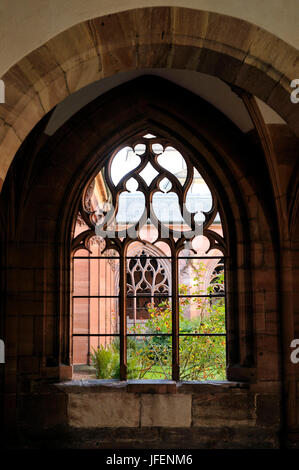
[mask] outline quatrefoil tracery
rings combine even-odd
[[[81,217],[89,229],[79,234],[73,241],[73,249],[88,248],[89,241],[95,234],[105,239],[106,243],[104,250],[115,248],[120,254],[133,240],[143,242],[140,236],[140,229],[149,221],[157,229],[157,238],[154,243],[161,241],[166,242],[170,247],[173,254],[177,254],[181,250],[187,247],[192,250],[191,242],[197,234],[202,234],[208,238],[210,243],[209,250],[215,248],[224,251],[224,241],[222,236],[209,229],[215,218],[218,211],[217,202],[215,196],[212,191],[212,207],[208,212],[201,211],[205,218],[202,225],[195,221],[196,212],[189,212],[186,207],[187,195],[193,180],[194,168],[189,158],[181,156],[186,166],[186,174],[184,182],[179,181],[178,177],[159,163],[159,158],[165,151],[167,147],[173,148],[172,144],[166,139],[153,137],[149,138],[142,136],[126,142],[126,147],[131,149],[140,159],[139,163],[122,177],[115,185],[113,181],[111,168],[114,159],[123,146],[117,149],[107,162],[101,171],[102,178],[110,196],[110,207],[106,208],[108,200],[103,206],[92,209],[91,199],[94,186],[93,181],[84,191],[79,210]],[[178,230],[169,224],[165,225],[157,216],[153,207],[153,198],[155,194],[161,192],[161,182],[166,179],[171,184],[170,188],[164,188],[163,194],[170,192],[176,194],[184,226],[184,230]],[[116,220],[119,208],[120,197],[124,192],[129,192],[127,185],[133,178],[137,185],[136,191],[144,194],[144,209],[138,220],[125,228],[114,229],[117,225]],[[151,165],[156,173],[148,183],[142,175],[147,165]],[[159,143],[160,151],[156,152]],[[142,144],[143,152],[139,153]]]

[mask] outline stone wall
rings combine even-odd
[[[50,137],[43,134],[49,115],[34,129],[18,153],[6,179],[0,199],[1,277],[1,302],[0,333],[6,344],[6,365],[0,367],[1,408],[6,437],[11,432],[10,446],[94,446],[98,445],[129,446],[257,447],[282,446],[291,435],[295,446],[299,443],[298,388],[298,367],[290,362],[290,342],[298,332],[298,313],[296,309],[296,285],[298,234],[296,194],[292,192],[296,185],[295,153],[298,146],[294,136],[281,125],[271,130],[276,134],[272,144],[279,149],[279,159],[275,160],[275,153],[268,156],[280,177],[278,187],[262,150],[208,103],[168,82],[145,77],[114,90],[92,102]],[[60,388],[53,385],[71,376],[70,301],[70,244],[72,224],[83,189],[96,173],[99,163],[130,135],[140,132],[140,128],[175,137],[213,179],[213,184],[224,207],[224,226],[227,230],[230,251],[228,293],[228,380],[223,386],[205,384],[193,386],[165,384],[166,393],[128,383],[116,388],[69,383]],[[116,415],[101,413],[103,403],[110,404]],[[127,401],[131,407],[130,426],[126,420]],[[290,254],[289,224],[291,220],[293,250]],[[92,418],[93,428],[88,427],[87,417]],[[278,417],[280,400],[282,421]],[[283,159],[283,152],[288,152],[289,158]]]
[[[21,446],[33,448],[120,448],[279,448],[280,402],[273,390],[256,390],[248,385],[236,382],[186,383],[143,381],[129,381],[125,383],[114,381],[81,380],[61,383],[44,390],[35,390],[36,395],[24,396],[24,412],[19,430],[19,440],[7,442],[9,447]],[[27,426],[29,413],[31,417],[31,425]],[[45,413],[45,402],[50,403]]]

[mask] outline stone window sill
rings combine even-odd
[[[123,391],[123,392],[136,393],[165,394],[185,393],[188,394],[204,392],[213,392],[222,391],[225,389],[240,389],[249,388],[249,384],[247,382],[225,381],[209,381],[201,382],[197,381],[185,382],[177,382],[169,380],[130,380],[126,381],[110,380],[102,380],[96,379],[88,380],[82,379],[80,380],[72,380],[55,384],[58,389],[67,393],[87,393],[92,392],[99,393]]]

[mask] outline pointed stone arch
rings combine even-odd
[[[235,85],[258,97],[267,103],[281,115],[295,132],[299,132],[298,110],[290,101],[290,83],[293,78],[299,76],[298,50],[264,30],[243,20],[215,13],[178,7],[154,7],[129,10],[86,21],[66,30],[26,56],[15,65],[2,77],[6,87],[6,103],[1,106],[0,133],[0,152],[1,156],[0,177],[3,181],[16,152],[30,131],[41,118],[66,97],[93,82],[120,72],[142,68],[170,68],[195,70],[219,77],[230,84]]]

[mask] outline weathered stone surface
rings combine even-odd
[[[100,380],[94,379],[84,380],[73,380],[72,381],[59,383],[54,386],[68,394],[75,393],[87,394],[92,393],[113,393],[121,391],[126,391],[127,387],[127,383],[122,381],[114,380]]]
[[[209,17],[208,25],[205,37],[205,41],[206,47],[225,53],[229,48],[233,47],[234,51],[232,55],[236,58],[241,60],[243,59],[255,33],[255,29],[254,26],[246,22],[242,22],[242,26],[237,18],[229,17],[229,26],[224,24],[222,15],[215,14],[210,16]]]
[[[101,427],[138,427],[139,423],[140,407],[140,400],[138,396],[131,394],[112,393],[102,394],[86,393],[88,394],[70,394],[68,398],[68,422],[69,426],[80,428]]]
[[[249,385],[243,382],[225,381],[193,381],[191,382],[179,382],[177,385],[177,392],[180,393],[192,394],[221,393],[222,390],[231,389],[249,388]]]
[[[193,426],[203,426],[216,427],[223,426],[230,427],[246,425],[254,425],[255,421],[254,396],[245,391],[244,392],[232,391],[226,391],[228,392],[218,394],[212,393],[203,394],[194,396],[193,400],[192,415],[192,422]]]
[[[99,57],[96,54],[96,56],[86,60],[83,71],[80,63],[75,66],[66,72],[66,79],[68,87],[71,93],[75,92],[83,87],[100,79],[104,77],[101,69],[99,69]]]
[[[128,70],[134,70],[145,67],[185,68],[215,75],[246,90],[255,94],[265,101],[269,98],[269,104],[288,121],[295,131],[298,132],[298,120],[297,111],[289,99],[289,85],[291,80],[298,75],[298,54],[295,49],[269,33],[240,19],[209,12],[205,12],[175,7],[135,9],[86,21],[59,34],[21,60],[6,73],[3,78],[6,86],[8,106],[4,105],[1,114],[3,121],[0,126],[1,146],[1,155],[5,155],[6,162],[4,167],[0,166],[0,177],[4,178],[17,149],[26,136],[24,130],[32,129],[37,122],[37,116],[40,112],[39,104],[30,105],[30,100],[40,101],[43,115],[70,94],[95,80]],[[4,125],[7,121],[21,139],[14,148],[5,137],[11,128]]]
[[[177,389],[177,385],[175,381],[151,380],[129,380],[127,383],[127,388],[128,392],[139,393],[163,394],[172,393],[176,393]]]
[[[191,424],[191,409],[192,399],[191,395],[155,395],[145,394],[141,396],[141,426],[150,426],[173,427],[189,427]]]
[[[87,61],[98,55],[97,50],[95,47],[94,35],[90,26],[90,22],[83,22],[59,34],[51,39],[47,43],[47,48],[55,59],[57,64],[59,64],[63,67],[63,71],[67,72],[78,66],[78,56],[81,55],[81,60]]]

